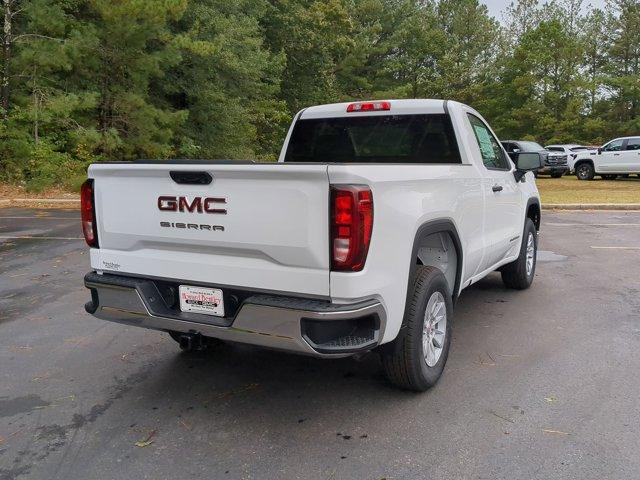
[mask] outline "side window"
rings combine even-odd
[[[640,150],[640,137],[636,137],[634,138],[630,138],[627,143],[626,150]]]
[[[509,170],[510,166],[499,143],[492,134],[486,125],[478,118],[471,114],[467,114],[470,122],[480,150],[484,165],[488,168],[493,169],[500,169]]]
[[[603,147],[603,151],[611,152],[612,151],[620,151],[622,147],[623,141],[622,139],[618,139],[620,140],[615,140],[610,142],[606,145]]]

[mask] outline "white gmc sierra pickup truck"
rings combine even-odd
[[[276,165],[221,161],[147,161],[93,164],[82,190],[82,223],[93,270],[84,277],[92,296],[85,309],[98,318],[167,332],[184,348],[203,348],[221,339],[330,358],[377,350],[389,380],[402,387],[420,392],[435,384],[443,370],[449,351],[454,303],[462,290],[497,269],[509,288],[525,289],[533,282],[541,205],[532,172],[542,166],[540,153],[522,153],[512,162],[480,114],[464,104],[440,100],[392,100],[313,106],[296,114]]]

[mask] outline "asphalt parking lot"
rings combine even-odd
[[[569,212],[544,214],[535,285],[526,292],[506,291],[496,273],[464,292],[457,305],[451,356],[439,385],[424,395],[394,390],[382,378],[377,357],[323,361],[230,344],[208,354],[183,354],[167,335],[96,320],[82,309],[89,296],[81,281],[90,266],[75,211],[0,209],[0,479],[171,479],[175,478],[268,479],[621,479],[640,478],[640,212]]]

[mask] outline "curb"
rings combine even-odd
[[[542,204],[542,210],[640,210],[640,203],[620,204],[615,204],[605,203],[603,204]]]
[[[13,198],[11,199],[6,199],[0,200],[0,205],[8,204],[17,202],[24,203],[79,203],[81,198],[68,198],[66,199],[62,198],[54,199],[32,198]]]

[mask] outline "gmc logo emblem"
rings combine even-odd
[[[220,214],[227,215],[227,209],[219,207],[225,206],[227,202],[226,198],[220,197],[196,197],[190,202],[187,197],[183,196],[178,197],[174,196],[159,196],[157,202],[158,209],[162,211],[177,212]]]

